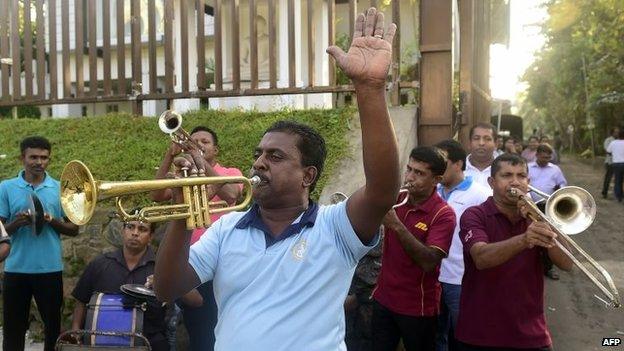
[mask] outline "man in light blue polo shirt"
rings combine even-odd
[[[267,130],[255,151],[253,174],[259,176],[262,181],[252,190],[255,203],[246,213],[229,213],[215,223],[200,240],[189,249],[190,234],[183,220],[172,221],[160,246],[155,271],[155,291],[160,300],[171,301],[212,278],[218,309],[215,350],[301,350],[312,351],[345,350],[343,304],[358,260],[378,242],[378,229],[384,216],[393,205],[400,185],[397,144],[385,101],[385,81],[391,60],[391,45],[396,28],[392,23],[384,34],[383,15],[372,8],[357,18],[353,43],[348,54],[333,46],[328,51],[353,82],[356,90],[362,131],[363,155],[366,185],[354,193],[347,201],[331,206],[318,206],[308,198],[322,171],[326,153],[324,140],[315,130],[295,122],[279,121]],[[202,157],[193,150],[191,159],[176,159],[176,166],[188,166],[192,170],[202,169]],[[180,203],[181,192],[176,188],[175,197]]]
[[[0,183],[0,220],[5,224],[5,228],[11,239],[10,253],[5,263],[5,272],[3,286],[3,350],[24,350],[24,339],[28,324],[31,299],[34,297],[45,328],[45,351],[54,350],[55,343],[60,331],[61,313],[63,293],[62,282],[62,254],[60,234],[73,236],[78,234],[78,227],[65,219],[60,202],[60,186],[58,181],[53,178],[45,171],[50,161],[51,146],[48,140],[42,137],[35,136],[24,139],[20,144],[21,154],[20,159],[24,167],[16,177]],[[30,217],[26,212],[29,207],[28,202],[31,194],[35,194],[42,203],[45,222],[40,233],[35,235],[31,227]]]

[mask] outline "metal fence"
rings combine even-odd
[[[360,5],[379,5],[378,1],[334,0],[244,0],[236,0],[0,0],[0,57],[13,59],[12,65],[0,64],[0,106],[39,105],[134,101],[135,112],[140,113],[140,101],[263,95],[319,93],[353,91],[353,86],[336,84],[336,69],[332,60],[319,72],[317,63],[325,54],[316,43],[334,44],[336,39],[336,6],[348,7],[348,28],[352,28]],[[389,87],[396,105],[400,87],[416,87],[416,82],[400,82],[400,42],[396,39]],[[260,4],[269,16],[265,23],[268,33],[258,33],[258,8]],[[401,9],[399,1],[393,1],[388,9],[394,22],[399,22]],[[277,11],[284,11],[288,19],[286,34],[283,25],[278,29]],[[287,84],[278,84],[279,68],[287,69]],[[268,57],[259,60],[259,46],[268,42]],[[245,62],[241,62],[241,38],[248,38],[245,48]],[[278,34],[283,42],[287,42],[287,53],[277,53],[285,48],[278,45]],[[297,64],[306,66],[305,73],[296,74]],[[295,9],[302,15],[296,31]],[[297,48],[306,50],[306,57],[299,56]],[[261,79],[258,71],[268,71],[268,76]],[[248,33],[241,33],[241,23],[248,27]],[[207,51],[214,59],[207,60]],[[206,33],[206,28],[212,28],[212,33]],[[241,16],[241,8],[248,16]]]

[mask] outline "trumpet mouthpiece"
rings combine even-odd
[[[252,177],[249,180],[252,186],[256,186],[261,182],[261,178],[258,176],[256,175]]]

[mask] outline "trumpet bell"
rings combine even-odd
[[[576,186],[568,186],[555,191],[548,199],[545,206],[545,214],[561,231],[569,235],[573,235],[583,232],[591,225],[595,218],[596,214],[596,204],[592,195],[584,189]]]
[[[159,117],[158,121],[158,125],[161,131],[167,134],[172,134],[176,132],[182,125],[182,116],[178,113],[172,110],[165,110]]]
[[[84,225],[90,220],[95,210],[98,194],[96,183],[90,171],[81,161],[73,160],[68,163],[64,168],[60,178],[61,188],[61,205],[66,215],[71,222],[77,225]]]

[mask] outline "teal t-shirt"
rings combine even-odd
[[[12,242],[10,254],[5,263],[5,272],[16,273],[43,273],[58,272],[63,270],[62,253],[60,236],[49,224],[45,223],[40,235],[33,235],[30,225],[19,228],[11,237]],[[56,218],[64,217],[60,201],[60,183],[46,173],[44,181],[35,187],[25,181],[23,177],[25,171],[21,170],[17,177],[0,182],[0,217],[4,218],[9,222],[13,221],[17,213],[27,210],[29,195],[34,192],[41,202],[45,212]]]

